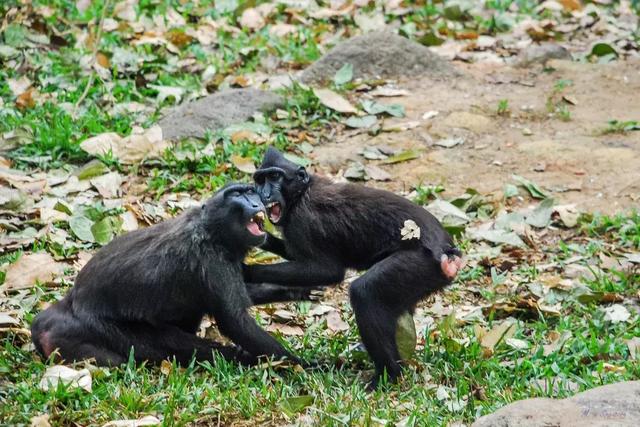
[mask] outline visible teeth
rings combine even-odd
[[[256,218],[256,217],[262,220],[264,220],[265,216],[264,212],[261,211],[257,213],[254,218]]]
[[[270,208],[276,205],[277,202],[272,202],[266,205],[268,206],[265,207]]]

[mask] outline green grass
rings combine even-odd
[[[349,350],[358,340],[354,320],[348,305],[342,305],[351,328],[347,333],[330,334],[323,324],[307,319],[308,302],[292,308],[307,325],[303,337],[279,337],[287,346],[307,360],[319,360],[320,367],[302,371],[284,366],[245,368],[220,360],[183,367],[173,366],[169,373],[156,367],[127,365],[114,368],[101,368],[93,371],[93,389],[91,393],[62,386],[46,392],[39,389],[38,384],[47,364],[40,361],[28,347],[23,334],[8,332],[0,342],[0,422],[13,425],[28,422],[32,416],[47,412],[56,425],[79,424],[99,424],[116,419],[134,419],[153,414],[169,425],[208,423],[277,424],[294,421],[303,412],[318,424],[331,426],[405,422],[409,425],[445,425],[453,420],[469,422],[514,400],[537,396],[562,397],[603,384],[640,378],[640,366],[630,356],[625,340],[640,336],[640,322],[612,324],[604,319],[603,307],[596,302],[582,303],[570,292],[554,291],[552,297],[561,304],[561,317],[528,310],[512,312],[517,321],[516,338],[527,342],[530,348],[519,351],[500,341],[489,355],[481,345],[472,323],[460,325],[449,316],[440,319],[424,333],[426,340],[417,352],[399,385],[390,385],[369,396],[363,386],[373,367],[363,353]],[[444,293],[444,300],[455,302],[464,289],[478,287],[485,290],[477,303],[492,305],[506,300],[516,301],[527,295],[526,286],[537,283],[540,272],[525,262],[513,270],[501,272],[481,266],[464,271],[456,285]],[[579,235],[556,250],[559,259],[568,259],[575,253],[596,257],[612,243],[637,250],[640,222],[637,212],[627,215],[591,217],[583,221],[583,233],[593,240],[587,243]],[[609,292],[633,298],[640,290],[640,272],[631,270],[611,272],[583,282],[594,292]],[[570,333],[562,348],[547,355],[542,352],[551,331],[559,335]],[[66,291],[35,288],[30,293],[37,300],[58,298]],[[487,310],[485,328],[489,329],[507,316],[503,311]],[[523,283],[516,293],[494,292],[508,279]],[[25,320],[30,321],[39,308],[33,305],[28,308]],[[438,387],[448,391],[449,399],[439,400]],[[2,256],[0,263],[14,262],[17,256]],[[462,407],[455,407],[458,401],[466,402]]]
[[[602,294],[637,299],[640,280],[638,270],[598,272],[594,279],[581,282],[593,296],[586,300],[557,289],[545,295],[545,302],[561,304],[561,317],[530,309],[502,310],[497,304],[517,305],[543,277],[533,262],[522,258],[514,268],[481,263],[462,271],[458,284],[441,295],[456,308],[472,301],[483,306],[487,329],[511,315],[519,320],[515,337],[530,344],[528,350],[518,350],[501,341],[489,356],[476,335],[473,323],[457,324],[452,317],[437,316],[400,383],[369,395],[363,388],[373,367],[363,354],[350,350],[358,341],[356,326],[345,299],[343,314],[352,328],[345,333],[332,333],[308,316],[308,303],[292,307],[306,328],[303,337],[279,337],[302,358],[320,360],[320,367],[302,372],[292,367],[268,366],[248,369],[220,360],[163,371],[156,367],[129,365],[93,371],[92,393],[63,387],[45,392],[37,386],[48,364],[38,359],[22,329],[0,331],[0,425],[28,424],[34,415],[50,414],[52,425],[99,425],[112,420],[156,416],[169,425],[202,424],[279,425],[294,421],[303,413],[318,425],[446,425],[453,421],[470,422],[516,399],[540,396],[562,397],[606,383],[640,378],[638,363],[631,359],[624,340],[640,336],[639,322],[612,324],[604,320]],[[0,135],[20,144],[6,155],[15,167],[32,173],[60,168],[71,171],[91,160],[78,146],[84,139],[107,131],[128,135],[133,125],[150,126],[177,100],[172,95],[161,100],[159,86],[182,88],[183,99],[218,90],[225,80],[264,70],[267,61],[278,63],[276,73],[293,72],[318,59],[327,46],[321,40],[338,35],[337,40],[354,34],[354,20],[348,15],[316,20],[302,13],[305,24],[280,5],[268,22],[297,24],[296,33],[283,37],[271,35],[268,26],[255,32],[233,30],[243,9],[259,2],[246,2],[235,10],[223,11],[221,1],[141,0],[135,8],[138,16],[164,16],[174,8],[187,22],[171,31],[179,50],[171,51],[166,46],[132,45],[136,36],[131,28],[104,33],[98,49],[110,62],[107,76],[91,78],[91,71],[82,66],[93,47],[77,44],[84,31],[93,35],[105,2],[92,2],[85,12],[78,11],[74,0],[33,0],[34,7],[48,6],[54,14],[36,18],[40,31],[13,22],[0,33],[0,44],[13,47],[17,54],[0,62]],[[107,155],[100,159],[108,168],[147,182],[148,196],[157,200],[173,191],[201,197],[232,180],[248,181],[250,176],[233,166],[233,155],[259,161],[267,146],[244,139],[233,140],[231,130],[212,133],[202,140],[186,139],[159,158],[129,168]],[[401,16],[385,14],[386,23],[399,26],[403,35],[425,44],[441,43],[461,33],[487,35],[508,30],[524,18],[549,18],[535,14],[538,2],[527,0],[486,1],[484,14],[473,17],[465,7],[459,14],[442,2],[404,2],[414,10]],[[321,104],[310,88],[297,84],[280,92],[286,98],[283,110],[244,125],[248,129],[261,128],[268,143],[303,157],[311,149],[306,137],[322,142],[344,117]],[[540,250],[560,266],[577,255],[596,261],[599,254],[614,256],[640,249],[640,215],[636,212],[618,216],[584,216],[579,231],[544,244]],[[24,313],[20,327],[28,327],[44,301],[53,302],[69,291],[68,282],[57,288],[36,287],[0,299],[0,309]],[[5,269],[25,252],[45,250],[60,259],[68,259],[82,249],[97,249],[98,243],[63,244],[46,235],[27,247],[0,255],[0,285],[5,281]],[[455,202],[472,217],[491,218],[498,207],[471,189]],[[8,81],[25,76],[40,95],[32,107],[19,109]],[[548,111],[562,120],[570,120],[570,110],[559,98],[572,82],[558,79],[548,99]],[[213,45],[207,46],[182,35],[209,19],[218,21]],[[83,207],[90,220],[115,220],[120,210],[98,204]],[[551,331],[572,333],[561,349],[545,356],[542,352]],[[416,202],[424,204],[440,196],[443,186],[416,186]],[[17,0],[0,1],[1,16],[14,8],[34,18],[33,11]],[[635,131],[637,122],[610,121],[606,133]],[[113,107],[133,101],[148,108],[142,113],[119,113]],[[33,44],[28,37],[55,34],[48,44]],[[460,245],[466,253],[474,250],[477,243],[461,239]],[[508,101],[499,101],[497,114],[509,114]],[[31,226],[40,226],[37,219],[25,214],[20,220]],[[72,233],[65,221],[53,225],[53,230]],[[351,81],[335,89],[353,90],[358,83]],[[450,398],[440,399],[445,389]]]

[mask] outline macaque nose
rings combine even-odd
[[[270,198],[271,194],[271,188],[267,186],[264,186],[262,189],[261,194],[261,198],[265,200],[267,200]]]

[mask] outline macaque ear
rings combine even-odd
[[[299,167],[296,173],[298,180],[305,184],[309,182],[309,176],[305,168],[303,167]]]

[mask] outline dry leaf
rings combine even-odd
[[[154,126],[144,131],[142,134],[133,134],[127,137],[123,138],[117,134],[112,132],[100,134],[84,141],[79,145],[84,151],[95,156],[104,155],[110,152],[124,164],[132,164],[137,163],[148,157],[157,157],[162,155],[163,151],[168,147],[168,143],[162,139],[162,129],[158,126]]]
[[[480,340],[481,346],[487,349],[492,351],[499,342],[508,338],[512,338],[516,331],[517,325],[515,321],[510,320],[506,320],[500,324],[496,325],[489,331],[483,334]]]
[[[328,329],[334,332],[345,331],[349,329],[349,326],[342,318],[339,311],[331,311],[326,315],[327,327]]]
[[[137,230],[139,227],[138,221],[134,213],[130,211],[126,211],[119,216],[122,220],[122,225],[121,227],[123,231],[128,232]]]
[[[6,81],[14,97],[18,97],[25,92],[30,88],[32,83],[26,76],[23,76],[18,79],[7,79]]]
[[[413,220],[409,219],[404,221],[404,225],[400,232],[403,240],[420,239],[421,231],[420,227]]]
[[[126,0],[121,2],[117,2],[114,7],[114,11],[113,12],[115,16],[123,20],[131,22],[136,21],[137,15],[135,10],[138,0]]]
[[[76,7],[80,13],[84,13],[89,7],[91,4],[91,0],[77,0],[76,3]]]
[[[262,28],[265,24],[265,20],[261,14],[254,8],[249,8],[244,10],[244,11],[239,19],[239,23],[241,27],[250,29],[256,31]]]
[[[252,174],[257,170],[252,159],[236,155],[231,156],[231,161],[236,168],[241,171],[250,174]]]
[[[96,62],[102,67],[106,69],[110,69],[110,63],[109,59],[104,53],[100,52],[99,51],[96,55]]]
[[[14,325],[19,325],[20,323],[19,321],[10,315],[10,313],[6,312],[0,312],[0,326],[3,327]]]
[[[604,371],[607,372],[621,373],[625,373],[627,369],[623,366],[618,366],[610,364],[605,362],[602,366]]]
[[[278,332],[286,336],[303,336],[304,332],[300,326],[277,323],[273,322],[264,328],[269,332]]]
[[[543,345],[543,353],[545,357],[556,351],[560,350],[565,343],[571,338],[572,334],[570,331],[566,331],[561,334],[556,331],[552,331],[548,334],[547,338],[551,341],[550,344]]]
[[[171,373],[173,368],[172,363],[165,359],[161,361],[160,370],[163,375],[167,375],[167,376]]]
[[[269,31],[270,36],[283,37],[290,34],[294,34],[298,31],[298,27],[294,25],[281,23],[270,26]]]
[[[102,427],[137,427],[152,426],[156,425],[161,424],[160,420],[154,416],[149,415],[144,417],[137,420],[121,420],[111,421],[103,425]]]
[[[604,318],[605,321],[609,321],[615,324],[616,323],[624,322],[628,321],[631,315],[627,308],[619,304],[615,304],[611,306],[604,309],[605,313]]]
[[[314,94],[320,101],[323,105],[336,111],[342,113],[356,113],[357,111],[355,107],[346,99],[337,93],[331,90],[327,89],[314,89]]]
[[[32,417],[30,421],[30,426],[33,427],[51,427],[51,425],[49,421],[49,417],[50,418],[48,414],[42,414],[44,415],[40,415]]]
[[[122,185],[123,177],[117,172],[113,172],[91,179],[90,182],[96,189],[100,195],[104,198],[116,198],[119,194],[120,186]]]
[[[336,311],[336,308],[335,308],[331,306],[320,304],[318,304],[309,310],[308,315],[313,316],[321,316],[332,311]]]
[[[11,264],[7,270],[4,284],[0,288],[3,290],[13,290],[29,288],[34,286],[37,281],[43,283],[49,283],[58,275],[63,273],[64,268],[64,264],[56,262],[49,253],[43,251],[21,256],[16,263]]]
[[[36,104],[34,97],[33,97],[36,92],[34,88],[31,88],[19,95],[16,100],[16,107],[21,110],[29,108],[33,108]]]
[[[80,143],[80,148],[86,152],[94,156],[101,155],[111,152],[115,154],[122,139],[117,133],[111,132],[106,132],[87,139]]]
[[[89,392],[92,390],[92,380],[90,371],[87,369],[77,370],[61,365],[57,365],[47,368],[39,384],[39,388],[44,391],[55,390],[60,382],[70,388],[81,388]]]
[[[630,358],[633,360],[640,360],[640,337],[634,337],[628,340],[624,340],[629,350]]]

